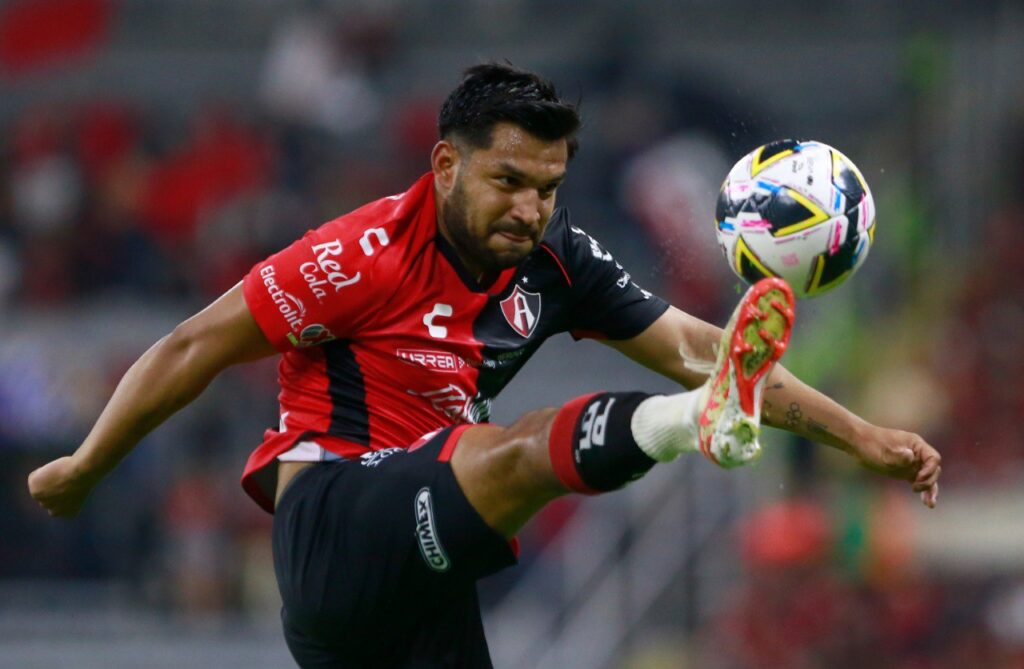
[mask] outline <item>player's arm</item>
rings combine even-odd
[[[220,372],[232,365],[269,356],[276,352],[253,319],[242,294],[242,285],[238,284],[202,311],[182,323],[143,354],[126,373],[90,433],[74,454],[56,459],[31,473],[28,479],[28,486],[33,497],[54,516],[73,516],[77,514],[92,488],[121,461],[144,436],[197,397]]]
[[[884,474],[909,481],[928,506],[934,506],[937,495],[941,459],[936,450],[916,434],[876,426],[862,419],[836,402],[801,381],[780,365],[776,365],[767,381],[761,413],[766,424],[786,429],[809,439],[841,449],[860,459],[867,467]],[[714,360],[713,350],[721,335],[721,329],[671,307],[640,335],[627,340],[605,342],[636,361],[688,388],[696,388],[706,380],[706,374],[688,367],[679,353],[681,348],[687,359],[699,361]]]

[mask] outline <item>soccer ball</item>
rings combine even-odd
[[[873,242],[875,230],[875,207],[869,187],[857,167],[839,151],[823,143],[814,141],[781,140],[759,147],[741,159],[731,170],[723,183],[716,206],[717,238],[729,264],[738,276],[751,283],[765,277],[779,276],[789,283],[797,297],[813,297],[835,288],[853,274],[863,263]]]

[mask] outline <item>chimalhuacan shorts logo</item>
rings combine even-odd
[[[429,487],[424,487],[418,492],[415,500],[416,526],[417,539],[421,553],[428,566],[433,570],[439,572],[445,572],[450,568],[451,564],[441,544],[437,534],[433,510],[431,493]]]

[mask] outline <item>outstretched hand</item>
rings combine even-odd
[[[52,461],[30,473],[27,483],[31,496],[54,517],[73,517],[78,514],[86,499],[97,481],[84,475],[79,469],[76,462],[72,456],[65,456]]]
[[[857,447],[856,454],[863,464],[874,471],[895,478],[910,482],[914,491],[920,493],[922,502],[931,509],[937,505],[938,481],[941,471],[941,457],[938,451],[917,434],[898,430],[875,427]]]

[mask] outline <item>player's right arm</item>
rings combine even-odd
[[[231,365],[263,358],[277,353],[256,323],[245,301],[241,282],[203,310],[179,325],[142,355],[126,373],[90,433],[74,454],[59,458],[33,471],[28,478],[29,493],[53,516],[76,516],[94,486],[122,460],[143,437],[197,397],[219,373]]]

